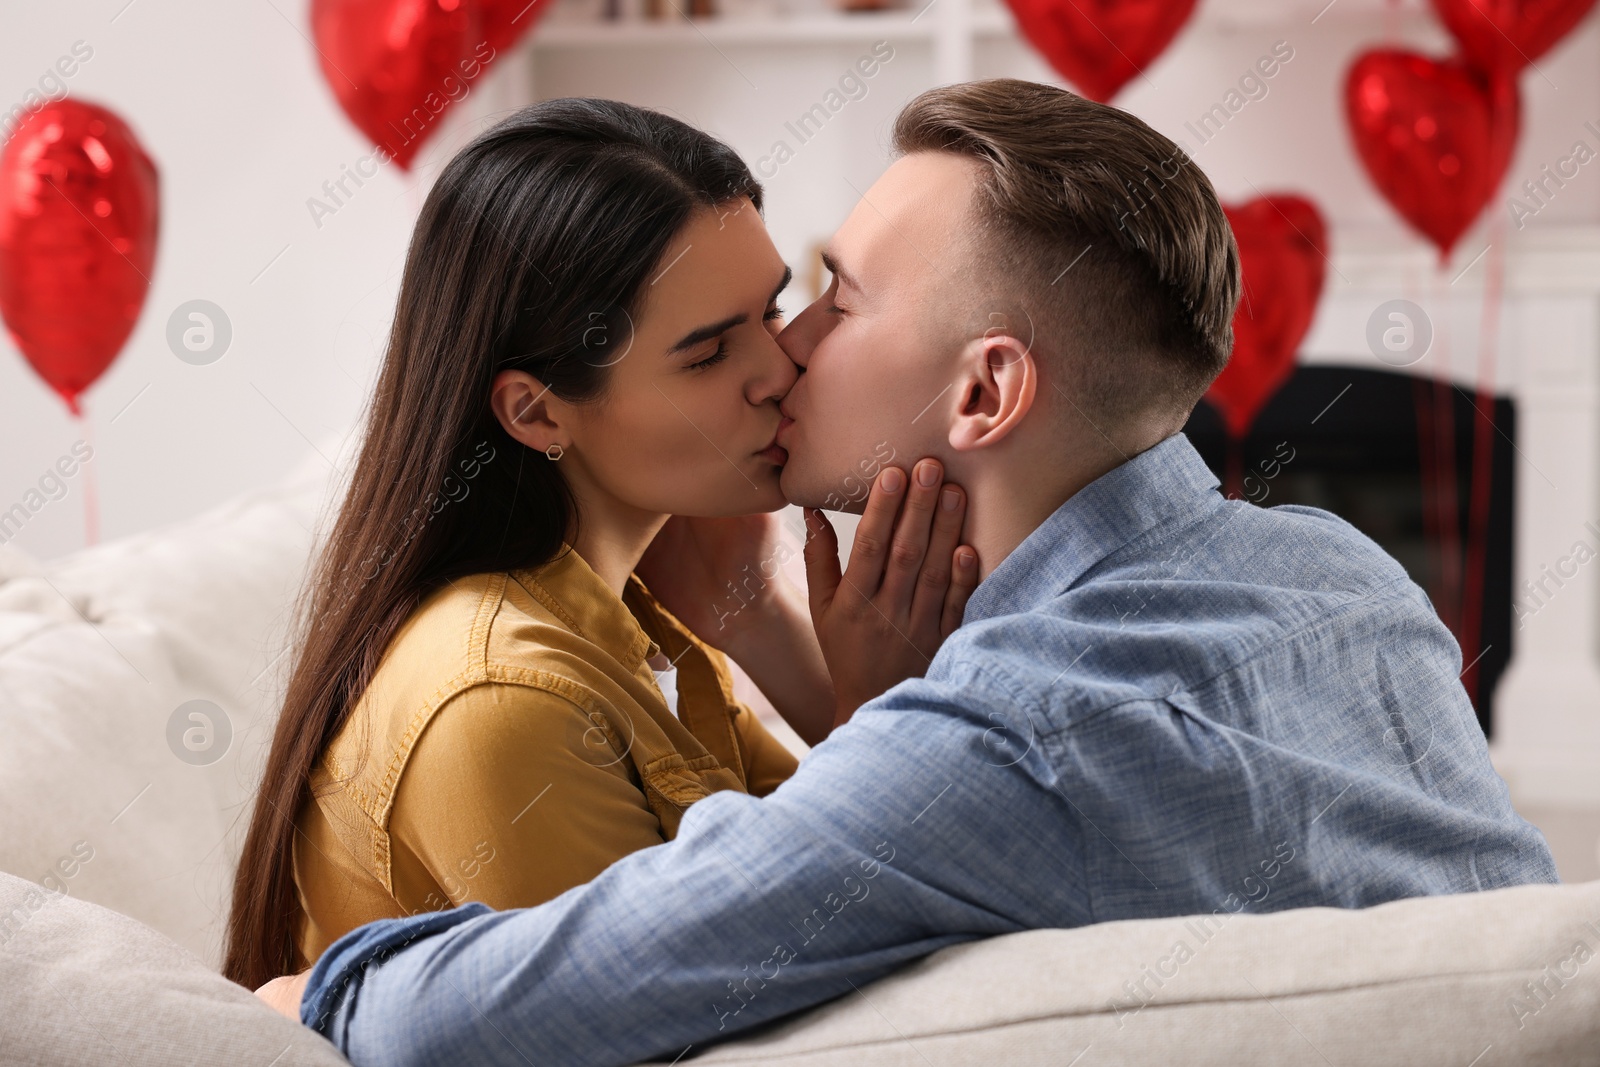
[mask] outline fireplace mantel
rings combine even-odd
[[[1531,227],[1504,235],[1504,246],[1475,259],[1489,239],[1468,237],[1447,266],[1440,268],[1432,248],[1394,233],[1335,229],[1327,285],[1316,325],[1302,349],[1301,362],[1447,376],[1470,393],[1478,379],[1484,291],[1495,255],[1503,258],[1503,299],[1490,385],[1517,406],[1513,585],[1516,614],[1513,659],[1496,692],[1492,757],[1519,804],[1600,807],[1600,226]],[[1436,328],[1431,352],[1413,365],[1398,368],[1378,359],[1368,345],[1368,323],[1379,306],[1397,298],[1423,307]],[[1481,650],[1463,651],[1467,662]]]

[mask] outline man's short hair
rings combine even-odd
[[[1025,311],[1042,348],[1061,350],[1064,387],[1084,413],[1116,424],[1150,413],[1185,417],[1226,363],[1233,344],[1232,321],[1240,290],[1239,256],[1230,226],[1209,180],[1178,145],[1126,112],[1042,83],[996,78],[924,91],[901,112],[894,127],[893,146],[901,154],[938,150],[968,157],[982,165],[976,193],[973,271],[977,300],[1009,301]]]

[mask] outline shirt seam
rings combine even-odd
[[[388,816],[393,803],[394,787],[422,729],[444,702],[470,686],[472,682],[484,674],[487,664],[476,662],[478,648],[483,647],[486,659],[489,626],[504,600],[504,591],[507,575],[498,572],[491,579],[481,595],[469,633],[466,668],[441,684],[412,716],[396,746],[377,790],[383,801],[378,812],[374,812],[375,820],[387,831]],[[388,872],[386,855],[383,871]]]
[[[1276,640],[1253,651],[1202,679],[1164,693],[1144,692],[1094,708],[1059,725],[1041,730],[1041,738],[1057,736],[1109,712],[1130,704],[1150,702],[1170,705],[1172,697],[1181,693],[1193,693],[1248,665],[1273,648],[1299,637],[1318,626],[1330,623],[1335,616],[1354,606],[1371,602],[1376,606],[1406,598],[1409,591],[1402,589],[1390,592],[1377,590],[1345,600],[1291,630],[1281,632]],[[973,659],[960,658],[953,661],[1004,690],[1011,698],[1024,706],[1028,703],[1021,696],[1010,673],[998,674]]]
[[[1226,503],[1226,498],[1213,502],[1211,510],[1204,514],[1196,515],[1177,512],[1147,528],[1105,552],[1070,583],[1069,588],[1078,584],[1088,574],[1096,568],[1111,561],[1113,557],[1141,547],[1165,535],[1176,542],[1182,533],[1203,523]],[[1231,517],[1221,528],[1225,529],[1232,521]],[[1163,563],[1171,560],[1169,556]]]
[[[1034,701],[1029,701],[1010,676],[992,672],[976,661],[957,658],[956,663],[968,669],[974,678],[982,679],[1005,694],[1015,707],[1021,707],[1028,720],[1030,731],[1034,730],[1033,715],[1027,710]],[[1066,801],[1081,846],[1077,850],[1080,884],[1086,887],[1090,886],[1087,850],[1081,843],[1087,840],[1085,829],[1085,819],[1071,800],[1052,782],[1049,789]],[[1094,923],[1094,904],[1092,892],[1086,892],[1084,904],[1089,914],[1089,922]],[[1049,769],[1056,782],[1062,777],[1060,764],[1051,761]],[[1039,735],[1042,742],[1047,734],[1042,730]],[[1025,752],[1012,766],[1027,756]],[[985,740],[989,734],[985,731]]]
[[[565,624],[575,635],[588,641],[592,640],[549,589],[536,578],[528,574],[527,582],[518,577],[510,576],[531,597],[536,600]]]
[[[1275,648],[1294,640],[1321,626],[1329,625],[1351,608],[1365,604],[1375,607],[1406,598],[1410,593],[1404,586],[1396,590],[1387,592],[1376,589],[1340,602],[1329,609],[1303,622],[1292,630],[1282,631],[1276,641],[1264,644],[1233,663],[1194,683],[1173,690],[1158,699],[1165,703],[1171,703],[1170,698],[1181,693],[1194,693],[1212,685],[1224,677],[1252,663]]]

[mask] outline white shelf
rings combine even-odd
[[[1003,5],[980,2],[963,11],[943,10],[961,6],[961,0],[938,0],[913,9],[866,13],[835,12],[788,16],[723,16],[691,20],[679,14],[655,21],[635,17],[612,21],[561,16],[559,9],[537,26],[529,44],[534,51],[624,47],[673,47],[698,43],[741,45],[790,45],[894,41],[935,41],[953,20],[961,33],[977,39],[1013,37],[1017,32],[1015,19]],[[1360,21],[1407,30],[1430,24],[1433,17],[1418,0],[1407,0],[1391,11],[1385,0],[1208,0],[1201,0],[1192,19],[1195,28],[1226,31],[1250,27],[1309,28],[1331,22]]]
[[[896,41],[933,40],[939,31],[938,6],[923,14],[906,11],[780,17],[728,17],[691,20],[681,17],[653,21],[630,19],[611,22],[582,20],[549,20],[535,30],[531,44],[535,51],[549,49],[679,46],[698,43],[763,45],[785,45],[869,42],[881,39]],[[982,36],[1002,36],[1015,32],[1015,23],[1008,11],[983,8],[972,13],[972,33]]]

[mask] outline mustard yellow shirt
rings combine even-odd
[[[365,922],[480,901],[498,909],[536,905],[591,879],[620,857],[674,837],[686,806],[720,789],[766,795],[796,770],[796,758],[735,698],[727,662],[662,607],[634,574],[620,599],[574,550],[541,567],[466,577],[431,594],[404,623],[386,650],[374,678],[312,773],[312,795],[299,810],[292,862],[301,905],[296,944],[307,967],[338,937]],[[681,719],[668,708],[648,660],[659,652],[676,664]]]

